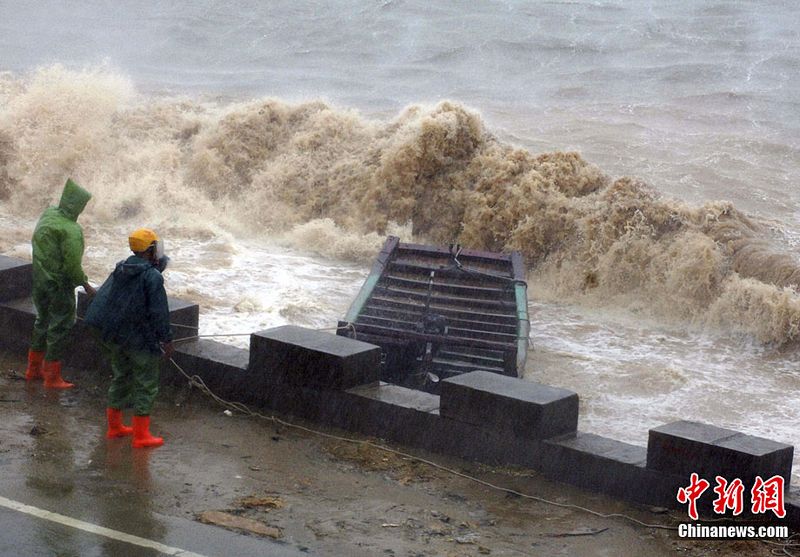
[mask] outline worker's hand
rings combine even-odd
[[[90,299],[94,297],[96,294],[96,290],[92,285],[87,282],[82,285],[87,295]]]
[[[174,347],[172,342],[163,342],[160,344],[163,355],[164,360],[170,360],[174,353]]]

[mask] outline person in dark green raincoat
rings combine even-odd
[[[167,297],[161,272],[166,265],[167,258],[163,255],[163,243],[151,229],[141,228],[130,234],[129,243],[133,255],[118,263],[106,282],[101,286],[86,312],[85,322],[97,332],[103,352],[111,363],[112,380],[108,393],[107,419],[108,425],[106,437],[111,438],[133,435],[133,448],[156,447],[163,444],[163,438],[152,436],[149,431],[151,410],[158,391],[160,358],[171,358],[173,348]],[[122,421],[122,409],[133,405],[133,427],[125,426]]]
[[[76,220],[91,198],[91,194],[69,178],[65,184],[59,205],[45,210],[38,221],[32,239],[32,277],[33,281],[32,296],[37,313],[29,351],[26,377],[28,381],[43,379],[46,388],[68,388],[74,385],[63,380],[61,374],[61,361],[66,352],[69,341],[69,333],[75,321],[75,288],[82,285],[90,297],[95,292],[82,268],[84,241],[82,230]]]

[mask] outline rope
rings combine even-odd
[[[342,330],[350,330],[352,334],[352,339],[357,340],[357,334],[355,324],[351,322],[347,322],[344,326],[331,327],[327,328],[321,328],[315,329],[319,331]]]
[[[184,342],[197,339],[204,338],[226,337],[245,336],[249,336],[253,334],[252,332],[248,332],[244,333],[223,333],[213,334],[195,335],[187,337],[183,337],[172,341],[173,343]],[[354,324],[348,322],[347,325],[339,327],[320,328],[315,330],[321,331],[340,330],[348,329],[352,331],[353,339],[357,338]]]
[[[578,505],[555,502],[541,497],[528,494],[509,488],[503,487],[429,460],[370,441],[345,437],[324,432],[286,421],[271,415],[266,415],[252,410],[243,403],[227,401],[215,394],[204,382],[199,376],[189,374],[171,357],[170,361],[189,382],[190,386],[196,387],[219,404],[228,409],[239,412],[247,416],[260,418],[293,429],[302,431],[325,438],[353,444],[366,446],[424,464],[452,475],[466,479],[494,490],[557,507],[582,511],[600,518],[620,518],[648,528],[671,530],[678,530],[676,526],[656,524],[649,524],[624,514],[617,513],[605,514]]]
[[[621,513],[603,513],[578,505],[561,503],[494,484],[476,477],[429,460],[370,441],[344,437],[320,431],[280,419],[273,415],[266,415],[252,410],[245,404],[223,399],[211,390],[198,375],[190,375],[171,357],[170,361],[189,382],[190,387],[195,387],[216,402],[227,409],[241,413],[249,417],[257,417],[287,427],[325,438],[353,444],[366,446],[411,460],[468,480],[494,490],[557,507],[582,511],[600,518],[619,518],[647,528],[670,530],[677,530],[679,527],[659,524],[650,524]],[[792,543],[791,540],[798,534],[794,534],[783,543],[760,540],[766,544],[780,546],[770,552],[775,555],[783,554],[789,557],[796,557],[787,549],[800,547],[800,543]],[[197,335],[174,340],[173,342],[183,342],[200,338],[248,336],[253,333],[228,333]],[[316,329],[320,331],[349,329],[356,339],[355,325],[349,321],[345,326]],[[198,327],[169,323],[174,326],[198,329]]]
[[[202,338],[228,337],[243,336],[250,336],[252,332],[246,333],[228,333],[212,334],[196,335],[174,339],[171,343],[176,343],[185,342]]]
[[[789,548],[793,549],[800,548],[800,542],[797,541],[797,538],[800,534],[798,533],[794,533],[782,542],[776,542],[765,540],[761,540],[764,544],[772,546],[779,546],[769,551],[773,555],[784,555],[790,557],[795,557],[799,554],[789,552]]]
[[[195,330],[199,330],[199,326],[187,325],[174,323],[170,323],[170,326],[174,327],[191,329]]]
[[[504,281],[511,285],[521,284],[527,288],[527,282],[521,279],[511,278],[496,274],[478,270],[465,268],[458,258],[463,250],[462,246],[456,244],[455,246],[451,244],[450,249],[450,255],[456,269],[464,273],[476,276],[487,277]],[[456,250],[454,254],[453,250],[454,246]]]
[[[353,335],[353,338],[355,338],[356,332],[355,326],[352,322],[347,322],[346,325],[342,326],[314,329],[319,331],[342,330],[346,329],[351,331]]]
[[[429,460],[370,441],[345,437],[324,432],[280,419],[273,415],[268,416],[252,410],[246,405],[242,403],[227,401],[217,395],[196,375],[190,375],[171,357],[170,361],[189,382],[190,386],[197,387],[205,394],[222,406],[250,417],[255,417],[321,437],[357,445],[363,445],[413,461],[424,464],[444,472],[479,484],[494,490],[552,506],[581,511],[603,519],[619,518],[647,528],[677,531],[679,527],[660,524],[650,524],[621,513],[603,513],[578,505],[557,502],[494,484],[476,477]],[[784,555],[788,557],[798,557],[796,553],[791,553],[789,549],[800,548],[800,542],[793,541],[800,534],[794,533],[781,543],[759,539],[762,543],[778,547],[771,550],[772,555]],[[727,520],[724,518],[705,520],[714,522]],[[350,327],[336,327],[341,329]]]
[[[280,419],[273,415],[268,416],[252,410],[246,404],[224,400],[213,392],[198,375],[190,375],[171,357],[170,361],[189,382],[190,387],[195,387],[223,407],[243,414],[249,417],[257,417],[287,427],[325,438],[353,444],[366,446],[408,459],[479,484],[494,490],[557,507],[582,511],[600,518],[619,518],[647,528],[670,530],[678,530],[679,527],[659,524],[650,524],[621,513],[613,513],[607,514],[574,504],[561,503],[500,486],[429,460],[370,441],[344,437],[320,431]],[[794,534],[782,542],[774,542],[766,540],[759,540],[765,544],[779,546],[771,550],[772,555],[785,555],[789,557],[798,557],[794,554],[789,552],[789,548],[800,548],[800,543],[791,541],[799,534]],[[253,333],[228,333],[197,335],[174,340],[173,342],[183,342],[200,338],[248,336]],[[349,322],[344,326],[315,329],[321,331],[349,329],[352,333],[352,338],[356,340],[356,329],[353,323]],[[171,326],[199,330],[197,326],[170,323]],[[458,252],[453,258],[459,268],[468,273],[473,272],[462,268],[456,257],[461,252],[460,248]],[[510,279],[510,282],[520,282],[527,286],[526,282]],[[726,520],[721,518],[714,521]],[[82,321],[83,317],[76,317]]]
[[[183,342],[203,338],[225,337],[246,336],[250,336],[253,332],[248,332],[244,333],[223,333],[213,334],[195,335],[173,340],[172,343]],[[346,329],[351,331],[353,340],[357,338],[356,328],[353,323],[349,322],[343,326],[314,329],[319,331],[342,330]],[[186,325],[169,322],[171,327],[187,328],[195,330],[199,330],[199,326]],[[80,321],[84,321],[84,317],[76,316],[76,320]]]

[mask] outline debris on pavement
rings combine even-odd
[[[203,523],[214,525],[229,529],[243,531],[275,539],[280,539],[283,535],[281,529],[256,520],[242,517],[220,511],[204,511],[198,516],[198,520]]]
[[[268,496],[262,497],[252,496],[248,496],[238,500],[238,506],[242,508],[263,508],[279,509],[284,508],[285,504],[280,496]]]

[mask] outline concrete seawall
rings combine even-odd
[[[377,381],[381,349],[364,342],[295,326],[285,326],[251,334],[249,351],[202,338],[176,343],[175,361],[187,371],[200,377],[213,392],[226,399],[253,405],[413,447],[495,465],[521,466],[535,470],[547,477],[624,500],[647,505],[686,509],[677,499],[678,489],[688,486],[693,471],[712,484],[697,502],[701,515],[711,516],[715,475],[730,481],[741,478],[745,491],[745,518],[800,528],[800,493],[790,488],[793,446],[697,422],[677,421],[650,430],[647,448],[578,431],[578,393],[529,381],[478,371],[444,380],[439,396]],[[31,301],[31,264],[0,255],[0,349],[26,352],[36,312]],[[749,516],[749,494],[757,475],[766,480],[778,475],[784,479],[786,516],[781,520],[772,511]],[[91,337],[79,319],[73,332],[73,349],[66,365],[86,370],[107,369]],[[187,339],[197,334],[199,306],[170,298],[171,320],[175,337]],[[180,379],[172,364],[165,364],[162,380],[169,383]],[[77,312],[82,316],[86,302],[81,296]]]

